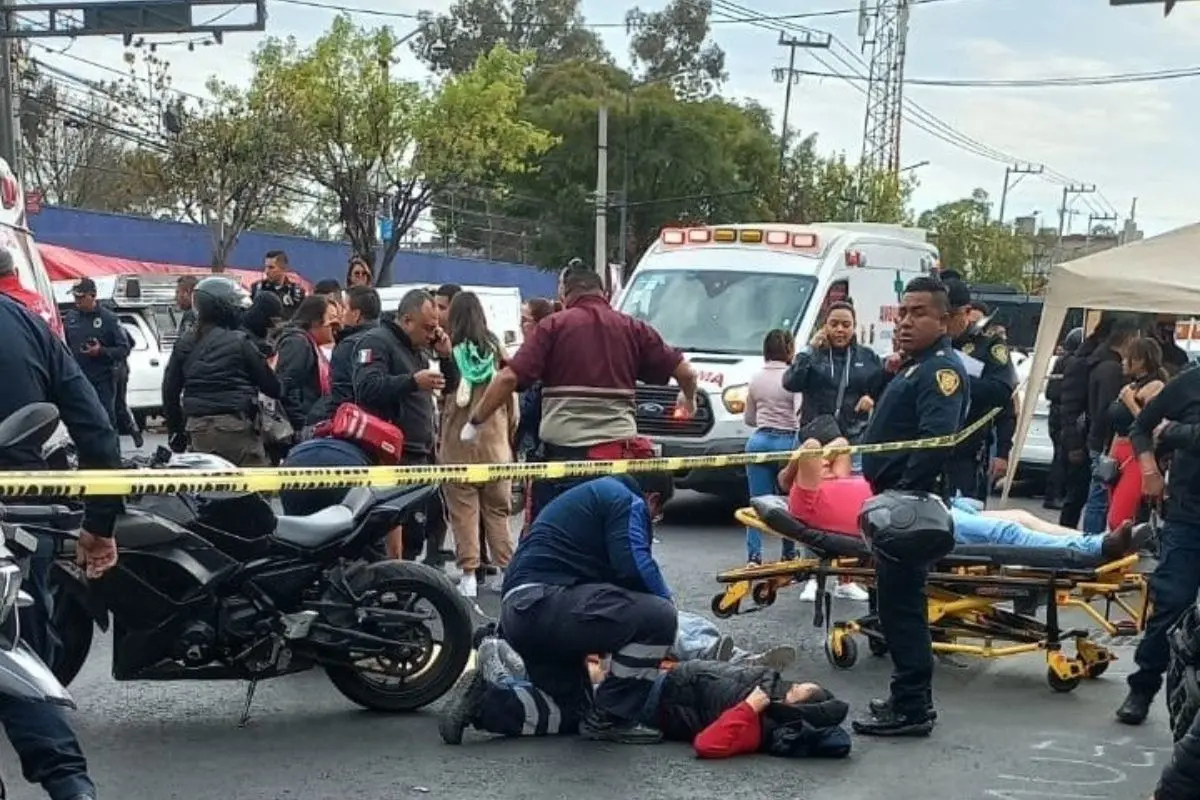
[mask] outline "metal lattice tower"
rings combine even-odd
[[[867,167],[895,174],[899,171],[903,100],[903,78],[909,15],[909,0],[861,0],[859,31],[864,51],[870,49],[869,79],[863,139],[862,162]]]

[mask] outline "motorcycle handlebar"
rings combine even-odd
[[[60,504],[32,505],[22,505],[0,504],[0,521],[12,524],[51,524],[78,520],[80,512],[68,506]]]

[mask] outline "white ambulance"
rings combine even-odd
[[[920,229],[865,223],[837,223],[802,225],[760,223],[665,229],[640,260],[632,277],[614,302],[617,308],[654,326],[668,343],[683,350],[699,375],[700,389],[695,417],[678,420],[674,415],[676,388],[640,386],[637,394],[638,432],[656,441],[669,457],[741,453],[752,430],[742,422],[748,381],[763,366],[762,345],[766,332],[780,327],[794,333],[798,349],[808,342],[828,303],[849,296],[857,309],[859,341],[885,356],[892,352],[892,336],[903,286],[912,278],[935,272],[939,254]],[[680,487],[739,499],[748,491],[743,470],[695,470],[678,477]]]

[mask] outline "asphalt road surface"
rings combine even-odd
[[[1100,681],[1086,682],[1071,694],[1056,694],[1046,685],[1044,659],[1036,654],[993,662],[938,666],[934,684],[941,722],[929,740],[856,740],[849,760],[828,762],[751,757],[724,762],[699,762],[686,745],[620,746],[565,739],[491,740],[470,733],[463,747],[442,746],[436,730],[436,705],[422,713],[394,718],[358,711],[316,672],[259,685],[250,726],[237,728],[245,687],[242,683],[116,684],[109,676],[110,647],[104,639],[72,689],[81,709],[72,715],[105,800],[394,800],[423,797],[469,800],[614,797],[660,800],[706,797],[767,797],[777,800],[1023,800],[1042,797],[1081,800],[1138,800],[1149,796],[1171,749],[1165,710],[1160,702],[1143,728],[1116,725],[1111,714],[1123,697],[1123,677],[1131,669],[1132,641],[1114,642],[1120,659]],[[744,559],[741,531],[733,523],[729,505],[686,495],[669,510],[656,550],[670,583],[688,608],[705,614],[717,586],[713,574]],[[746,647],[792,644],[801,653],[790,675],[819,682],[861,709],[870,698],[886,694],[889,662],[865,654],[852,670],[836,671],[822,656],[822,637],[812,626],[812,608],[791,588],[771,608],[720,623]],[[0,762],[13,799],[28,800],[44,796],[21,782],[12,752],[0,744]],[[856,616],[864,611],[859,604],[838,601],[834,618]],[[480,591],[482,608],[495,614],[496,596]]]

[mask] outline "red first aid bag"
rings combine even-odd
[[[399,465],[403,449],[404,439],[402,431],[396,426],[369,413],[352,403],[343,403],[337,409],[332,419],[314,426],[313,435],[318,438],[336,438],[355,443],[381,465]]]

